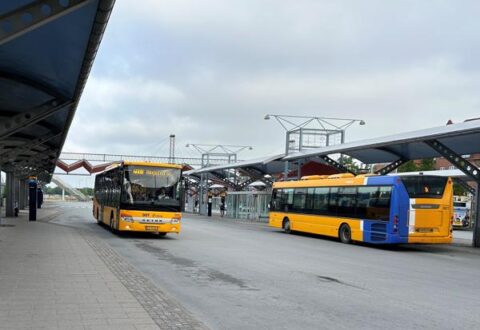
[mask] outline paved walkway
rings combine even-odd
[[[0,329],[194,329],[206,329],[203,325],[192,317],[184,308],[158,288],[147,278],[128,263],[107,244],[89,232],[52,224],[47,222],[60,214],[58,209],[40,209],[38,222],[29,222],[27,213],[22,211],[19,218],[6,218],[2,216],[0,230]]]

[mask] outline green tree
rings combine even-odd
[[[462,186],[458,184],[454,183],[453,187],[454,195],[457,196],[466,196],[468,193],[468,191]]]
[[[414,172],[418,170],[417,165],[413,162],[415,161],[410,160],[402,165],[398,168],[397,172]]]
[[[427,159],[422,159],[420,164],[418,167],[418,171],[428,171],[435,170],[435,160],[432,158],[425,158]]]
[[[357,173],[359,169],[359,165],[354,161],[352,157],[344,155],[343,155],[339,158],[338,162],[342,164],[348,169],[353,172]]]
[[[93,196],[94,190],[93,192],[93,188],[87,187],[83,187],[85,188],[80,188],[77,190],[81,191],[84,195],[89,196]]]

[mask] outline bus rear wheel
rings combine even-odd
[[[290,222],[288,218],[286,218],[285,220],[284,218],[283,224],[283,228],[285,233],[290,234],[291,234],[291,226]]]
[[[341,242],[347,244],[348,244],[352,243],[351,234],[351,230],[348,224],[345,223],[341,225],[339,229],[339,237]]]

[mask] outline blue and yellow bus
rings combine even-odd
[[[269,218],[270,226],[283,229],[287,233],[297,231],[336,237],[346,244],[355,241],[380,244],[419,243],[452,243],[453,189],[451,178],[424,175],[406,176],[393,175],[389,176],[337,174],[329,176],[309,176],[297,181],[275,182],[273,187]]]

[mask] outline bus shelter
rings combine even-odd
[[[114,4],[114,0],[71,0],[67,1],[51,0],[11,0],[0,2],[0,167],[7,175],[7,215],[13,215],[14,200],[22,207],[26,204],[27,177],[33,177],[45,183],[50,182],[58,158],[64,143],[100,44]]]

